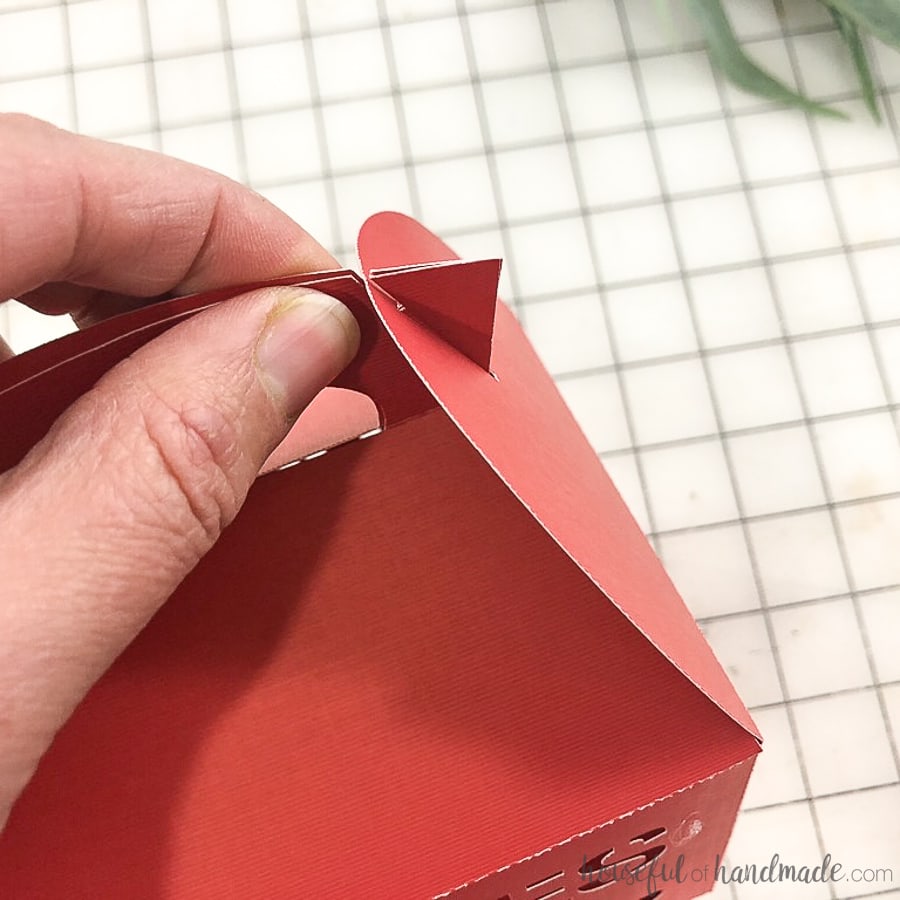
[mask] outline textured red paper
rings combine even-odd
[[[633,898],[659,895],[627,884],[593,881],[579,871],[590,860],[673,861],[683,852],[692,867],[711,863],[726,841],[758,744],[748,716],[509,311],[480,289],[464,317],[460,280],[421,265],[455,258],[438,239],[404,217],[382,214],[363,227],[359,248],[364,271],[411,266],[394,293],[421,298],[479,334],[494,321],[489,371],[471,358],[461,332],[368,284],[348,272],[301,278],[347,301],[362,323],[361,357],[338,383],[372,397],[386,430],[259,479],[235,524],[89,695],[59,736],[16,808],[0,847],[0,896],[164,898],[423,898],[446,896],[491,900],[557,897]],[[124,355],[175,321],[236,291],[144,309],[0,366],[0,469],[15,463],[62,409]],[[665,898],[694,896],[712,883],[659,884]],[[332,433],[325,413],[307,434]]]
[[[406,314],[422,323],[434,334],[467,356],[485,370],[489,371],[500,268],[500,260],[484,260],[468,263],[454,262],[427,266],[427,272],[416,266],[368,271],[369,282],[401,306]]]
[[[533,351],[507,307],[498,306],[492,365],[496,380],[462,363],[449,345],[413,317],[402,314],[376,281],[369,281],[375,304],[391,334],[459,427],[546,530],[655,645],[744,727],[755,734],[754,725],[683,603],[658,604],[659,597],[675,594],[662,568]],[[359,244],[362,267],[366,272],[393,264],[399,247],[409,265],[456,257],[454,253],[414,221],[398,214],[385,214],[363,225]],[[426,281],[429,269],[419,271],[425,293],[427,283],[439,288],[443,283]],[[431,301],[452,308],[454,297]]]

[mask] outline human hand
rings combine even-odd
[[[261,465],[302,410],[355,355],[359,338],[355,320],[339,302],[305,289],[277,288],[249,292],[176,326],[115,368],[67,411],[20,465],[0,476],[0,829],[53,737],[91,686],[204,555],[238,511]],[[165,157],[72,135],[26,117],[0,115],[0,298],[16,297],[43,313],[71,313],[80,326],[168,294],[183,294],[338,266],[335,260],[297,225],[256,194],[214,173]]]

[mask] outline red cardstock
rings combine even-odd
[[[689,898],[710,889],[760,742],[753,722],[510,311],[497,300],[498,259],[463,263],[436,237],[408,217],[386,212],[369,219],[359,236],[362,277],[348,270],[296,276],[276,282],[311,285],[346,302],[360,322],[363,343],[356,361],[313,404],[255,484],[236,522],[93,689],[58,736],[13,812],[0,846],[0,896],[15,898],[239,898],[520,900]],[[16,464],[64,409],[116,363],[169,327],[247,287],[168,301],[119,316],[0,365],[0,471]]]

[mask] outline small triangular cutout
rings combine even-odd
[[[454,261],[370,270],[369,275],[371,282],[395,300],[403,309],[485,370],[490,371],[491,351],[501,260]]]

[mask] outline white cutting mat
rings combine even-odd
[[[732,0],[729,10],[751,53],[785,79],[851,113],[852,124],[808,119],[740,94],[714,76],[689,23],[660,24],[657,0],[341,0],[88,0],[66,3],[0,0],[0,109],[28,111],[70,128],[183,156],[249,182],[351,263],[355,231],[369,213],[386,207],[411,212],[469,256],[504,256],[504,291],[753,712],[767,740],[729,851],[731,864],[766,863],[775,851],[788,863],[815,865],[826,852],[850,868],[891,868],[894,882],[716,888],[716,898],[900,896],[900,450],[897,405],[900,381],[900,54],[877,49],[877,71],[887,116],[884,128],[870,124],[829,18],[813,0],[787,0],[780,19],[770,0]],[[0,329],[19,351],[69,328],[10,305],[0,309]]]

